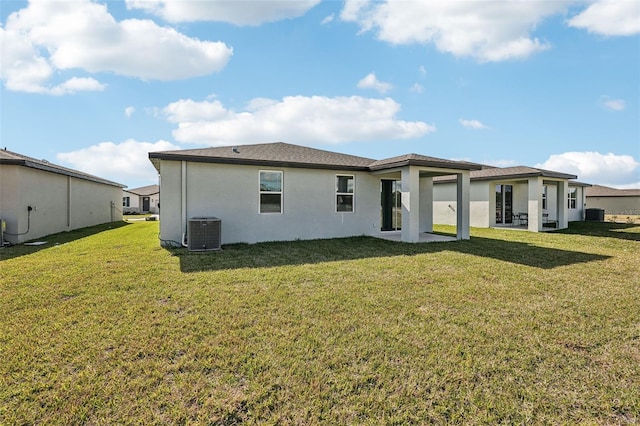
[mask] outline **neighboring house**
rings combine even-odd
[[[53,164],[47,161],[35,159],[6,150],[0,150],[0,217],[5,223],[3,237],[5,241],[16,244],[51,234],[104,223],[123,220],[119,209],[122,198],[122,189],[124,185]]]
[[[404,242],[420,242],[422,234],[432,232],[433,216],[433,180],[435,176],[455,175],[457,189],[454,197],[460,207],[455,220],[457,239],[469,239],[469,172],[480,167],[474,164],[411,154],[379,161],[371,159],[283,143],[262,144],[149,153],[149,158],[160,174],[162,205],[160,216],[160,238],[163,245],[185,245],[188,240],[188,221],[195,217],[216,217],[221,219],[222,244],[242,242],[251,243],[266,241],[344,237],[361,235],[378,236],[395,234]]]
[[[125,214],[130,213],[151,213],[155,214],[159,213],[159,185],[151,185],[147,186],[123,190],[122,205],[122,210]]]
[[[586,202],[587,208],[595,208],[604,210],[605,214],[614,215],[640,215],[640,189],[618,189],[597,185],[593,185],[586,189]]]
[[[524,228],[534,232],[550,229],[562,229],[568,227],[568,221],[584,219],[584,184],[569,181],[577,176],[558,172],[523,166],[502,168],[485,166],[481,169],[470,172],[471,187],[470,200],[470,226],[483,228],[504,226]],[[434,224],[452,224],[457,211],[455,196],[456,183],[452,177],[439,177],[434,179]]]

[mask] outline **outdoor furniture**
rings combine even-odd
[[[521,212],[516,214],[516,219],[519,226],[528,226],[528,213]]]
[[[549,220],[549,214],[547,213],[543,213],[543,227],[550,228],[557,228],[558,226],[558,221],[556,220]]]

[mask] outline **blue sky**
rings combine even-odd
[[[1,82],[0,134],[2,147],[119,182],[133,188],[158,182],[147,152],[281,141],[378,159],[410,153],[503,166],[528,165],[576,174],[580,181],[617,187],[640,187],[640,2],[636,0],[596,1],[322,1],[318,0],[244,1],[139,0],[101,1],[2,0],[0,4]]]

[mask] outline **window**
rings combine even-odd
[[[542,199],[542,208],[543,210],[547,210],[547,185],[545,185],[543,186]]]
[[[282,213],[282,198],[283,194],[282,190],[283,184],[283,171],[259,171],[259,213]]]
[[[336,212],[354,212],[354,175],[336,175]]]
[[[130,197],[126,196],[128,197],[123,197],[123,207],[130,207]]]
[[[577,188],[569,188],[568,197],[568,208],[571,209],[576,209],[577,193]]]

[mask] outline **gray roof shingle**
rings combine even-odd
[[[158,170],[159,166],[158,160],[169,160],[251,165],[327,169],[354,170],[366,171],[375,170],[383,170],[406,165],[413,165],[468,170],[480,168],[472,163],[460,162],[411,154],[378,161],[372,159],[279,142],[271,143],[248,145],[242,145],[235,147],[220,147],[158,152],[149,152],[149,157]]]
[[[0,150],[0,164],[13,165],[22,166],[81,179],[94,182],[122,188],[127,187],[125,185],[105,179],[92,175],[72,169],[57,165],[45,160],[40,160],[3,149],[4,150]]]
[[[155,184],[154,185],[150,185],[131,189],[126,189],[127,192],[135,194],[141,196],[146,196],[159,193],[159,185]]]
[[[576,179],[577,176],[560,172],[553,171],[525,166],[516,166],[503,168],[497,167],[487,167],[480,170],[474,170],[470,172],[470,177],[471,181],[505,179],[518,179],[538,176],[561,179]],[[442,176],[434,178],[434,182],[439,183],[443,183],[452,181],[456,178],[452,176]]]
[[[467,170],[478,170],[482,165],[461,161],[457,161],[421,155],[413,153],[386,159],[375,161],[368,166],[372,171],[412,165],[430,167],[437,167],[458,169]]]
[[[640,196],[640,189],[619,189],[598,185],[592,185],[591,187],[587,188],[585,193],[587,197],[621,197]]]

